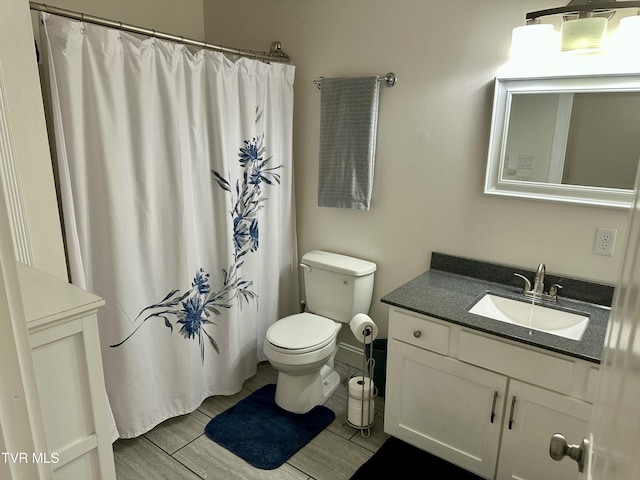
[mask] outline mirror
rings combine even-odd
[[[640,75],[611,75],[533,78],[496,78],[485,188],[485,193],[611,207],[628,208],[631,204],[640,153]]]

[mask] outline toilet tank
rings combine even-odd
[[[319,315],[327,317],[339,322],[348,323],[358,313],[368,313],[372,297],[374,273],[376,269],[376,264],[368,261],[344,255],[316,250],[306,253],[302,258],[301,265],[303,269],[307,311]]]

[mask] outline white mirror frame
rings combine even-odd
[[[517,78],[505,76],[496,76],[493,106],[484,193],[489,194],[579,204],[619,208],[630,208],[632,202],[633,190],[544,183],[502,179],[500,173],[506,145],[512,95],[518,93],[559,93],[598,92],[617,92],[640,91],[640,74],[624,74],[588,75]]]

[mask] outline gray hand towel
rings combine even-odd
[[[379,97],[379,83],[378,76],[359,77],[323,78],[321,85],[321,110],[318,195],[318,206],[325,207],[351,208],[369,210],[374,177],[375,152]]]

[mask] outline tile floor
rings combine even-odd
[[[345,424],[347,408],[347,379],[358,372],[340,363],[336,363],[336,370],[341,374],[342,382],[338,389],[325,404],[336,413],[336,419],[327,428],[280,467],[274,470],[261,470],[255,468],[209,439],[204,434],[204,429],[209,420],[265,384],[276,382],[277,374],[267,362],[258,365],[257,374],[245,382],[241,391],[234,396],[215,396],[207,398],[198,409],[190,414],[167,420],[148,433],[134,439],[121,439],[114,443],[117,480],[197,480],[201,479],[226,480],[346,480],[381,446],[388,437],[383,430],[384,398],[376,398],[376,412],[370,438],[363,438],[360,431]]]

